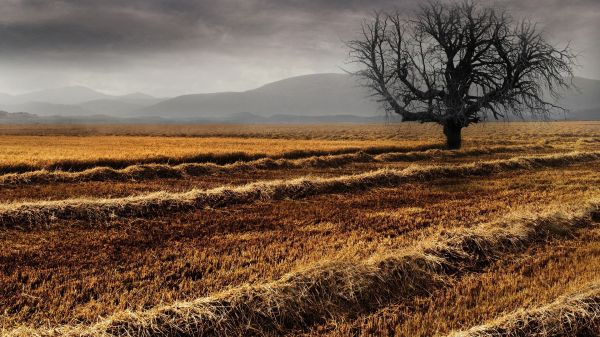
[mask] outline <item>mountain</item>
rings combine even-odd
[[[124,101],[113,99],[101,99],[97,100],[94,100],[79,104],[78,106],[88,111],[90,111],[96,114],[101,114],[115,116],[126,116],[132,112],[140,109],[144,107],[144,105],[135,103],[128,101]]]
[[[564,93],[564,97],[558,103],[571,111],[566,115],[566,119],[588,120],[600,120],[600,81],[586,78],[576,77],[573,81],[575,88]]]
[[[153,117],[149,118],[145,117],[131,118],[123,118],[103,115],[69,116],[60,115],[40,116],[35,114],[20,112],[12,113],[0,110],[0,125],[5,124],[130,124],[153,123],[157,124],[166,123],[172,123],[172,121],[158,117]]]
[[[127,116],[132,112],[157,103],[163,99],[140,93],[136,93],[120,96],[109,95],[81,86],[67,87],[37,91],[25,94],[17,95],[0,94],[0,108],[10,112],[25,111],[43,116],[57,115],[68,116],[86,116],[100,114],[117,117]]]
[[[0,124],[18,123],[29,122],[35,120],[38,116],[34,114],[26,113],[22,112],[12,113],[4,111],[0,111]]]
[[[144,106],[148,106],[159,103],[161,101],[166,100],[163,98],[159,98],[149,95],[142,93],[137,92],[126,95],[118,96],[117,95],[116,100],[120,101],[139,105]]]
[[[290,78],[268,84],[256,89],[240,92],[227,92],[207,94],[196,94],[179,96],[137,111],[135,115],[157,116],[189,119],[194,118],[225,121],[231,120],[251,123],[262,120],[266,122],[279,121],[300,122],[303,118],[308,121],[318,116],[325,120],[353,120],[350,116],[359,117],[371,117],[384,115],[378,109],[378,104],[368,97],[369,93],[363,88],[358,86],[354,78],[346,74],[314,74]],[[566,118],[573,119],[600,119],[600,81],[576,77],[573,84],[580,89],[566,92],[565,97],[559,103],[572,111]],[[563,115],[557,115],[556,119],[562,119]]]
[[[201,118],[222,119],[237,113],[250,113],[262,116],[282,115],[315,116],[340,115],[373,116],[377,114],[377,104],[367,98],[368,92],[361,88],[351,76],[344,74],[315,74],[295,77],[271,83],[255,89],[242,92],[229,92],[206,94],[195,94],[176,97],[138,111],[137,115],[158,116],[174,118],[187,118],[194,117]]]
[[[26,102],[26,103],[7,105],[0,105],[0,109],[11,112],[25,112],[43,116],[57,115],[66,116],[79,116],[92,115],[97,113],[77,105],[60,104],[41,102]]]
[[[371,99],[367,90],[357,85],[356,81],[351,75],[327,73],[294,77],[270,83],[255,89],[242,92],[230,92],[184,95],[169,99],[163,99],[140,93],[136,93],[120,96],[107,95],[85,87],[70,87],[39,91],[22,95],[14,95],[0,94],[0,110],[11,112],[25,112],[38,115],[43,121],[57,120],[62,116],[61,122],[78,121],[85,117],[91,117],[95,120],[145,120],[149,121],[199,123],[272,123],[377,122],[385,120],[384,114],[378,109],[378,104]],[[557,114],[553,119],[600,120],[600,81],[576,77],[573,82],[578,89],[568,91],[559,103],[572,111],[568,115]]]
[[[389,122],[397,122],[401,121],[400,118],[392,116],[386,116],[382,114],[369,117],[358,116],[354,115],[318,115],[314,116],[296,115],[283,115],[279,114],[266,117],[251,113],[236,113],[216,120],[214,119],[207,121],[213,123],[217,122],[222,123],[245,124],[311,124],[334,123],[366,123]],[[195,119],[190,119],[189,122],[195,122]]]
[[[61,88],[42,90],[14,96],[15,100],[20,103],[31,102],[42,102],[56,104],[70,105],[83,103],[87,101],[112,98],[110,96],[82,86],[72,86]]]
[[[125,100],[150,100],[155,99],[157,98],[143,93],[137,92],[133,93],[132,93],[125,95],[118,96],[120,99]]]

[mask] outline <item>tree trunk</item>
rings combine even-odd
[[[450,149],[459,149],[461,146],[461,133],[462,127],[452,122],[447,122],[444,126],[443,130],[446,137],[447,147]]]

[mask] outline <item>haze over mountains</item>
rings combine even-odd
[[[111,115],[117,117],[121,117],[133,111],[156,103],[162,100],[145,94],[137,93],[121,96],[114,96],[101,93],[92,89],[81,86],[66,87],[39,91],[18,95],[14,95],[0,94],[0,109],[10,112],[26,112],[44,116],[56,115],[65,116],[86,116],[98,114]]]
[[[370,99],[367,91],[357,85],[354,79],[345,74],[316,74],[289,78],[268,84],[255,89],[242,92],[226,92],[220,93],[187,95],[176,97],[138,111],[137,115],[150,116],[176,116],[180,118],[221,119],[237,119],[241,121],[248,119],[272,118],[281,119],[285,116],[295,118],[302,117],[310,119],[338,116],[342,119],[346,116],[366,117],[368,118],[377,117],[377,104]]]
[[[348,75],[328,73],[294,77],[275,82],[247,91],[184,95],[172,98],[159,98],[140,93],[118,96],[109,95],[81,86],[45,90],[19,95],[0,94],[0,110],[12,113],[27,113],[18,115],[8,114],[0,114],[0,122],[6,123],[85,122],[95,123],[142,122],[193,122],[274,123],[337,122],[357,122],[384,121],[384,115],[365,89],[357,85],[355,79]],[[582,78],[575,78],[575,85],[579,88],[579,92],[573,91],[567,93],[561,104],[572,110],[567,119],[587,119],[600,120],[600,81]],[[564,116],[556,116],[560,120]]]

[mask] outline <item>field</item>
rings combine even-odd
[[[5,336],[272,336],[600,336],[600,122],[551,122],[543,123],[486,123],[465,129],[462,150],[445,151],[440,128],[422,124],[267,126],[152,126],[0,126],[0,335]]]

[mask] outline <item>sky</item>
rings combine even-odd
[[[0,0],[0,92],[15,94],[42,89],[76,85],[82,85],[110,94],[142,92],[161,97],[190,93],[248,90],[286,77],[323,72],[340,72],[349,67],[344,41],[358,37],[360,22],[374,10],[398,10],[409,15],[418,7],[419,0],[141,0]],[[483,3],[508,9],[514,16],[528,18],[537,22],[551,41],[559,45],[568,44],[579,54],[577,75],[600,80],[600,0],[478,0]]]

